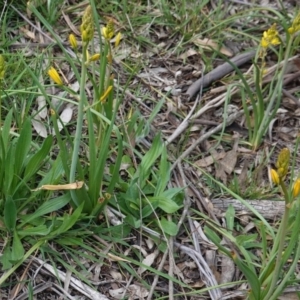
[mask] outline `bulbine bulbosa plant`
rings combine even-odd
[[[111,44],[111,39],[115,36],[115,42],[114,47],[118,47],[121,37],[120,33],[116,34],[115,33],[113,20],[108,20],[107,25],[98,31],[101,46],[99,53],[89,54],[93,49],[92,44],[95,34],[95,23],[94,19],[96,12],[91,5],[88,5],[84,12],[80,28],[82,45],[82,50],[80,54],[77,40],[73,33],[69,37],[69,42],[77,57],[77,63],[80,63],[81,73],[76,72],[77,67],[74,63],[74,59],[65,54],[72,68],[75,68],[74,73],[77,74],[80,85],[80,90],[79,95],[66,86],[58,72],[54,67],[50,67],[48,71],[49,77],[60,87],[74,96],[78,102],[78,110],[76,128],[70,164],[68,152],[61,138],[58,129],[56,132],[63,158],[64,166],[67,178],[70,183],[79,182],[83,181],[84,185],[81,189],[71,190],[72,203],[76,207],[82,206],[83,211],[96,216],[103,208],[111,196],[111,194],[119,178],[119,170],[121,162],[123,141],[116,125],[115,127],[115,120],[120,101],[115,98],[111,71],[113,56],[113,50]],[[93,99],[92,103],[88,102],[86,92],[86,85],[88,80],[91,81],[93,88]],[[80,145],[86,144],[88,162],[84,166],[80,160],[80,156],[85,154],[80,153]],[[108,160],[112,156],[115,162],[110,162],[109,172],[106,171]],[[87,137],[83,138],[83,128],[86,123],[87,127]],[[52,112],[55,125],[57,115],[55,111]]]
[[[300,257],[300,243],[299,239],[300,217],[299,201],[300,187],[300,178],[293,180],[294,171],[293,166],[290,162],[290,149],[284,148],[279,153],[275,168],[270,170],[270,176],[275,186],[279,186],[282,199],[285,203],[285,209],[278,229],[271,231],[262,224],[258,225],[261,235],[261,265],[254,261],[241,259],[236,252],[232,252],[231,256],[238,267],[244,274],[248,281],[250,288],[248,298],[252,300],[276,300],[282,293],[286,287],[290,285],[293,280],[294,272]],[[266,238],[267,234],[273,237],[270,244]],[[298,142],[295,148],[298,149]]]
[[[243,84],[241,89],[243,108],[245,113],[249,136],[249,141],[251,146],[254,150],[259,147],[264,136],[280,105],[282,96],[283,79],[287,68],[290,57],[293,55],[297,41],[297,37],[296,33],[300,30],[300,13],[294,20],[291,25],[286,31],[285,38],[280,37],[276,24],[274,24],[267,30],[263,33],[254,64],[254,85],[255,93],[253,90],[245,79],[242,74],[240,74]],[[278,62],[274,67],[266,68],[266,60],[267,52],[271,49],[277,55]],[[271,83],[263,83],[263,77],[273,71]],[[248,106],[249,102],[252,106]]]

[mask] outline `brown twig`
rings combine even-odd
[[[234,70],[235,68],[231,65],[233,64],[237,67],[239,67],[254,57],[256,53],[256,49],[252,51],[240,54],[236,56],[230,60],[231,64],[228,62],[224,63],[205,75],[204,77],[199,79],[192,84],[188,89],[186,93],[189,97],[189,99],[193,97],[201,88],[204,88],[208,86],[215,81],[218,80]]]

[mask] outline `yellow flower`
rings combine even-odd
[[[89,58],[89,61],[95,61],[99,60],[100,56],[100,55],[101,54],[97,53],[93,55]]]
[[[287,174],[289,165],[290,156],[290,152],[288,148],[283,148],[280,152],[278,156],[278,158],[276,164],[277,172],[280,178],[283,178]]]
[[[292,23],[292,25],[289,29],[288,27],[288,32],[291,34],[293,34],[300,30],[300,11],[297,16],[295,18]]]
[[[271,45],[276,45],[280,44],[280,41],[278,32],[276,29],[276,24],[273,24],[268,30],[263,33],[263,36],[260,43],[263,48],[266,48],[270,46]]]
[[[69,37],[69,42],[71,46],[74,50],[76,50],[78,45],[77,42],[76,38],[74,34],[70,34]]]
[[[300,178],[298,178],[295,182],[293,188],[293,196],[294,198],[298,196],[300,192]]]
[[[100,101],[103,103],[108,96],[111,91],[113,87],[111,84],[106,90],[102,96],[101,95]]]
[[[5,71],[5,61],[3,56],[1,54],[0,57],[0,80],[4,79]]]
[[[82,20],[82,25],[81,23],[80,29],[82,37],[82,39],[84,42],[88,42],[93,38],[94,34],[94,22],[92,13],[92,9],[90,5],[88,5],[84,12]]]
[[[277,172],[275,171],[277,170],[271,169],[270,172],[271,178],[274,184],[275,183],[277,185],[278,185],[280,180]]]
[[[57,84],[59,85],[63,85],[63,82],[60,76],[54,67],[52,67],[48,70],[48,74],[51,79]]]
[[[102,28],[102,33],[103,37],[107,40],[111,40],[113,38],[114,34],[114,24],[112,20],[109,20],[107,24],[107,26]]]
[[[118,46],[120,43],[122,37],[120,31],[116,36],[115,43],[115,47],[119,47]]]

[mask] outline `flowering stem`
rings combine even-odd
[[[270,112],[273,107],[275,100],[279,97],[281,97],[281,92],[283,81],[283,77],[285,73],[286,70],[289,57],[292,44],[292,38],[290,38],[285,52],[284,62],[283,67],[278,77],[276,85],[274,89],[276,92],[272,93],[272,95],[266,110],[260,126],[256,135],[256,137],[254,141],[254,148],[255,148],[260,144],[261,138],[264,134],[266,129],[271,121]]]
[[[85,63],[87,59],[87,49],[88,43],[84,41],[83,45],[83,49],[82,54],[83,52],[81,67],[80,94],[78,108],[76,131],[74,140],[74,144],[71,163],[70,176],[70,183],[76,182],[75,181],[75,176],[76,172],[79,153],[79,150],[82,133],[82,128],[84,109],[84,104],[86,100],[85,88],[86,74],[86,67]],[[71,193],[73,201],[79,206],[80,202],[79,204],[76,194],[75,190],[71,190]]]
[[[276,237],[270,257],[275,253],[273,252],[277,252],[277,256],[274,271],[273,271],[271,284],[268,291],[267,296],[263,298],[266,299],[270,299],[271,296],[276,286],[277,281],[278,281],[280,270],[280,268],[282,264],[282,253],[284,248],[285,242],[286,232],[287,234],[288,221],[290,210],[290,206],[289,195],[286,187],[284,183],[282,178],[280,178],[280,185],[284,194],[285,202],[285,209],[283,217]],[[277,244],[278,246],[278,251],[277,248]]]

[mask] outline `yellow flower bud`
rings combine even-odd
[[[63,85],[63,82],[60,76],[54,67],[52,67],[48,70],[48,74],[51,79],[57,84],[59,85]]]
[[[111,84],[106,90],[102,96],[101,95],[100,101],[103,103],[108,96],[111,91],[113,87]]]
[[[89,58],[89,61],[95,61],[99,60],[100,56],[100,55],[101,54],[97,53],[93,55]]]
[[[84,12],[82,20],[82,25],[81,23],[80,29],[82,37],[82,39],[84,42],[88,42],[93,39],[94,33],[94,21],[92,13],[92,9],[90,5],[88,5]]]
[[[278,156],[278,158],[276,164],[277,171],[280,178],[281,178],[285,177],[288,171],[290,156],[290,152],[288,148],[283,148],[280,152]]]
[[[120,43],[122,37],[120,31],[116,36],[115,43],[115,47],[118,47]]]
[[[273,182],[274,183],[277,185],[278,185],[280,181],[278,173],[277,174],[276,170],[272,169],[270,171],[270,175]]]
[[[295,182],[293,188],[293,196],[294,198],[298,196],[300,192],[300,178],[298,178]]]
[[[74,50],[76,50],[78,46],[76,38],[74,34],[70,34],[69,37],[69,42],[71,46]]]
[[[4,79],[5,71],[5,61],[3,55],[0,55],[0,80]]]

